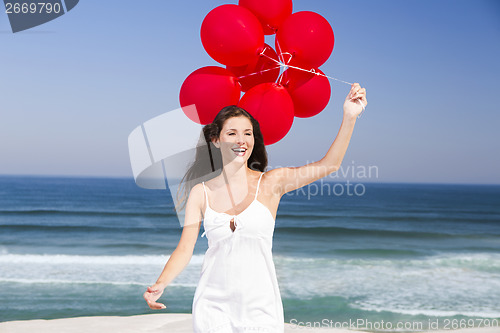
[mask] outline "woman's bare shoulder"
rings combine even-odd
[[[191,198],[192,196],[192,200],[198,203],[202,203],[204,194],[203,184],[200,182],[193,186],[189,195]]]

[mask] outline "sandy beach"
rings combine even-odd
[[[144,332],[153,333],[162,333],[166,332],[185,333],[192,332],[191,314],[152,314],[148,315],[124,316],[81,317],[46,320],[34,320],[12,321],[0,323],[0,333],[24,333],[28,332],[47,333],[94,333],[109,332],[132,333]],[[367,332],[354,330],[327,328],[314,328],[298,327],[294,325],[285,323],[285,333],[299,332],[346,333]],[[440,333],[448,332],[463,333],[496,333],[500,332],[500,328],[496,327],[490,328],[473,328],[467,329],[439,331],[435,330],[425,332]]]

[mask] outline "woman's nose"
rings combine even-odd
[[[244,137],[243,135],[238,135],[237,138],[237,143],[240,144],[244,143],[245,142]]]

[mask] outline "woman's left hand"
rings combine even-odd
[[[354,118],[358,117],[363,110],[363,106],[366,107],[367,105],[366,93],[366,89],[361,87],[358,83],[354,83],[351,85],[351,89],[345,100],[343,108],[344,110],[344,116],[354,117]]]

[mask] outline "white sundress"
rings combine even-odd
[[[272,257],[272,244],[275,221],[269,209],[257,199],[258,191],[263,172],[259,179],[254,200],[244,211],[236,215],[216,212],[209,207],[208,196],[204,183],[206,202],[206,208],[204,216],[204,231],[202,238],[206,233],[209,246],[205,254],[198,285],[195,292],[192,308],[193,327],[195,333],[271,332],[276,333],[284,333],[284,320],[283,307],[274,264]],[[230,222],[234,218],[234,232],[230,226]]]

